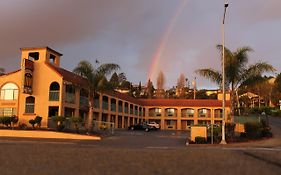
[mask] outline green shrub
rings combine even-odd
[[[38,116],[36,116],[34,120],[35,120],[35,122],[40,129],[41,125],[42,117]]]
[[[272,116],[277,116],[281,117],[281,110],[272,110]]]
[[[62,131],[65,127],[66,126],[62,123],[67,119],[63,116],[53,116],[52,119],[56,124],[56,128],[58,131]]]
[[[198,136],[196,137],[195,138],[195,143],[198,144],[205,144],[206,143],[206,139],[204,137]]]
[[[79,123],[82,122],[82,118],[80,117],[72,117],[71,120],[73,123],[76,130],[77,132],[79,129]]]
[[[261,137],[261,132],[262,128],[260,123],[256,122],[246,122],[244,126],[245,128],[246,137],[249,139],[257,139]]]
[[[226,123],[225,127],[226,139],[230,141],[232,141],[235,137],[235,125],[237,124],[233,123]]]
[[[12,118],[11,117],[3,116],[5,117],[0,117],[0,123],[8,127],[10,127],[12,122]]]
[[[58,124],[59,124],[65,121],[67,119],[63,116],[54,116],[53,115],[52,120]]]
[[[29,120],[30,125],[31,123],[33,130],[35,127],[36,121],[34,119],[30,119],[32,120]]]

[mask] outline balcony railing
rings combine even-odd
[[[152,117],[160,117],[161,115],[161,113],[152,111],[153,112],[149,112],[149,116]]]
[[[75,101],[75,94],[71,93],[66,93],[65,98],[65,102],[69,103],[73,103],[74,105]]]
[[[108,110],[108,102],[104,102],[103,100],[102,105],[102,109],[104,110]]]
[[[100,108],[100,106],[99,99],[95,98],[97,99],[94,99],[94,108]]]
[[[118,106],[118,112],[122,113],[123,111],[123,110],[122,106]]]
[[[50,91],[49,94],[49,101],[59,101],[59,91]]]
[[[182,117],[185,118],[190,118],[194,117],[194,114],[192,113],[182,113]]]
[[[125,111],[124,111],[127,115],[129,111],[128,112],[128,107],[125,107]]]
[[[222,113],[215,113],[215,116],[213,117],[218,118],[222,118]]]
[[[80,106],[86,106],[84,107],[89,106],[89,101],[87,97],[81,96],[80,97]]]
[[[114,112],[116,111],[116,104],[112,103],[114,104],[111,104],[111,111]]]

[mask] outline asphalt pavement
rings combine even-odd
[[[185,142],[188,134],[186,131],[154,131],[150,132],[122,130],[117,130],[113,136],[103,137],[100,142],[96,140],[62,139],[22,138],[0,137],[0,175],[13,174],[70,174],[137,174],[174,174],[258,174],[281,174],[281,118],[270,118],[274,134],[274,138],[265,140],[252,142],[241,144],[215,145],[193,145],[185,146]]]

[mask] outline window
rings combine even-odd
[[[155,108],[155,112],[156,116],[161,116],[161,108]]]
[[[12,83],[8,83],[4,85],[1,90],[1,95],[0,99],[3,100],[14,100],[18,99],[18,88],[16,84]]]
[[[50,53],[50,58],[49,59],[50,63],[55,63],[56,57],[55,55],[51,54]]]
[[[168,108],[167,111],[167,116],[174,116],[175,112],[175,109],[171,108]]]
[[[25,113],[34,113],[35,98],[31,96],[30,96],[26,98]]]
[[[50,86],[49,95],[49,101],[59,101],[59,99],[60,85],[56,82],[52,82]]]
[[[35,61],[39,60],[39,52],[30,52],[28,56],[28,60],[34,61],[35,59]]]
[[[16,115],[16,108],[0,108],[0,116],[9,116]]]
[[[194,109],[188,108],[187,109],[183,109],[182,112],[182,117],[193,117],[194,115]]]
[[[198,113],[199,111],[198,117],[211,117],[210,114],[210,110],[208,109],[199,109]]]

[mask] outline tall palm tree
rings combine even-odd
[[[89,105],[88,124],[88,132],[90,132],[92,128],[93,113],[94,101],[94,96],[98,91],[102,91],[106,89],[107,81],[106,77],[114,71],[120,69],[119,65],[111,63],[109,64],[103,64],[96,68],[89,62],[87,61],[80,61],[73,71],[75,73],[87,79],[87,83],[89,95]]]
[[[274,72],[275,70],[272,65],[265,62],[259,62],[252,65],[247,65],[249,57],[248,54],[249,52],[254,51],[249,47],[242,47],[233,52],[232,52],[227,48],[225,48],[225,77],[226,89],[230,90],[232,107],[232,113],[234,112],[235,96],[236,95],[237,104],[239,104],[238,99],[238,89],[242,84],[246,82],[251,82],[248,80],[255,80],[255,77],[260,77],[262,73],[269,72]],[[199,69],[195,72],[202,76],[207,78],[216,83],[221,87],[222,81],[222,75],[221,71],[218,71],[211,68],[207,68],[203,69]],[[222,53],[222,45],[217,45],[217,49]]]

